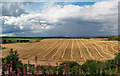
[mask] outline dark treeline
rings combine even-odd
[[[3,39],[6,38],[26,38],[30,39],[35,38],[39,38],[43,39],[50,38],[89,38],[87,39],[92,38],[108,38],[108,36],[92,36],[94,37],[90,36],[78,36],[74,37],[70,36],[72,37],[59,36],[54,36],[52,37],[2,37]]]

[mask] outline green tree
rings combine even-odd
[[[109,37],[108,36],[108,40],[119,40],[119,38],[120,36],[116,36],[114,35]]]
[[[18,52],[17,51],[13,51],[13,49],[10,49],[9,53],[10,54],[6,56],[3,61],[3,72],[5,69],[5,65],[6,67],[9,63],[10,65],[11,60],[13,64],[12,63],[12,68],[14,72],[15,70],[17,74],[17,68],[20,68],[22,71],[22,62],[20,61],[18,56],[20,55],[16,53]]]
[[[118,37],[118,41],[120,41],[120,34]]]

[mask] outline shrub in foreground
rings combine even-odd
[[[4,72],[6,67],[7,68],[11,71],[15,71],[17,74],[17,68],[20,68],[22,70],[21,66],[22,68],[22,62],[20,61],[18,56],[20,55],[16,53],[18,52],[17,51],[13,51],[13,50],[12,48],[9,52],[9,55],[4,58],[3,63],[2,69]]]

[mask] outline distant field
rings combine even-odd
[[[48,63],[49,62],[54,65],[55,65],[56,61],[60,62],[69,61],[75,61],[80,64],[82,64],[87,60],[89,60],[104,61],[112,59],[116,56],[114,54],[118,52],[118,41],[106,41],[99,39],[43,39],[39,42],[33,43],[22,43],[6,44],[1,45],[7,48],[2,51],[2,56],[5,57],[8,53],[10,48],[14,48],[13,49],[18,51],[20,59],[21,59],[23,63],[27,63],[28,59],[29,59],[32,64],[34,64],[34,55],[37,54],[38,56],[38,63],[42,65],[47,65]]]
[[[41,40],[43,38],[4,38],[2,39],[14,40]]]

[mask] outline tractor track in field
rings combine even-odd
[[[8,49],[1,50],[4,58],[7,54],[8,55],[10,47],[11,48],[13,48],[13,50],[17,50],[20,58],[24,64],[29,59],[33,65],[34,63],[34,55],[37,54],[38,59],[38,63],[42,65],[47,65],[48,62],[51,62],[53,65],[56,64],[57,60],[60,64],[61,63],[65,61],[74,61],[80,64],[82,64],[87,60],[105,61],[108,60],[112,59],[116,56],[113,54],[119,52],[118,49],[118,45],[116,41],[104,41],[92,39],[59,39],[55,38],[57,39],[44,39],[39,42],[33,43],[22,43],[6,44],[1,45],[4,46]]]

